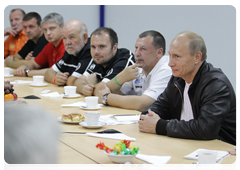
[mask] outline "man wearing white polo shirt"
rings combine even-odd
[[[99,101],[106,105],[109,105],[129,109],[133,109],[137,110],[142,111],[148,108],[157,98],[165,89],[170,78],[172,74],[170,67],[168,65],[168,57],[164,56],[165,52],[165,39],[159,32],[151,30],[152,31],[147,31],[140,34],[136,42],[135,47],[135,58],[136,64],[126,68],[121,72],[105,86],[105,89],[98,91]]]

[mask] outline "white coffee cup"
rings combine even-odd
[[[44,76],[33,76],[33,84],[40,85],[38,84],[43,84],[44,78]]]
[[[64,91],[65,95],[70,96],[74,96],[76,93],[76,88],[78,87],[74,86],[64,86]]]
[[[7,67],[4,67],[4,76],[6,76],[10,75],[11,68]]]
[[[99,97],[97,96],[87,96],[89,97],[85,97],[86,104],[87,108],[92,109],[93,109],[97,108],[98,104],[98,101]]]
[[[100,112],[96,111],[85,111],[85,122],[86,122],[88,126],[97,125],[99,121],[100,116]]]
[[[208,150],[202,150],[198,151],[198,160],[199,164],[216,164],[217,152],[218,151]]]

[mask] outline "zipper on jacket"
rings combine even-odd
[[[176,83],[175,81],[174,83],[175,87],[177,88],[180,94],[182,100],[183,100],[183,96],[177,84]]]

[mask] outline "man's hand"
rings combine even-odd
[[[56,77],[55,80],[55,84],[58,85],[65,85],[67,81],[69,73],[67,72],[63,72],[65,73],[58,72],[55,77]]]
[[[5,29],[4,32],[4,36],[9,36],[11,34],[14,36],[18,33],[10,27],[9,27]]]
[[[33,51],[29,52],[27,56],[26,55],[25,60],[31,60],[33,56],[32,53],[33,55]]]
[[[88,85],[84,85],[83,88],[83,95],[86,96],[92,96],[93,94],[93,93],[95,86],[90,84],[86,84]]]
[[[142,115],[140,116],[140,120],[138,122],[139,126],[139,130],[142,132],[149,133],[156,133],[156,125],[159,119],[160,119],[159,115],[158,115],[149,109],[148,112],[148,114],[146,115]]]
[[[19,67],[15,70],[14,75],[17,76],[27,76],[25,74],[25,70],[28,68],[24,65],[23,65]]]
[[[138,67],[142,66],[140,65],[142,64],[135,64],[133,65],[132,65],[126,68],[121,72],[117,75],[117,81],[121,84],[126,83],[124,82],[128,82],[137,78],[139,73],[138,72]]]
[[[98,97],[100,98],[98,99],[99,101],[97,102],[102,103],[102,96],[107,93],[111,93],[110,89],[108,88],[106,84],[104,84],[104,89],[98,91],[97,94]]]
[[[94,73],[90,74],[87,78],[87,83],[93,85],[97,84],[98,82],[97,78],[96,73]]]

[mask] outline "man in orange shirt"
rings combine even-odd
[[[23,29],[23,17],[25,16],[25,12],[21,9],[12,9],[10,13],[10,21],[11,27],[6,28],[4,31],[4,36],[10,36],[5,40],[4,45],[4,59],[8,57],[9,56],[13,56],[17,54],[19,50],[23,47],[28,40]]]

